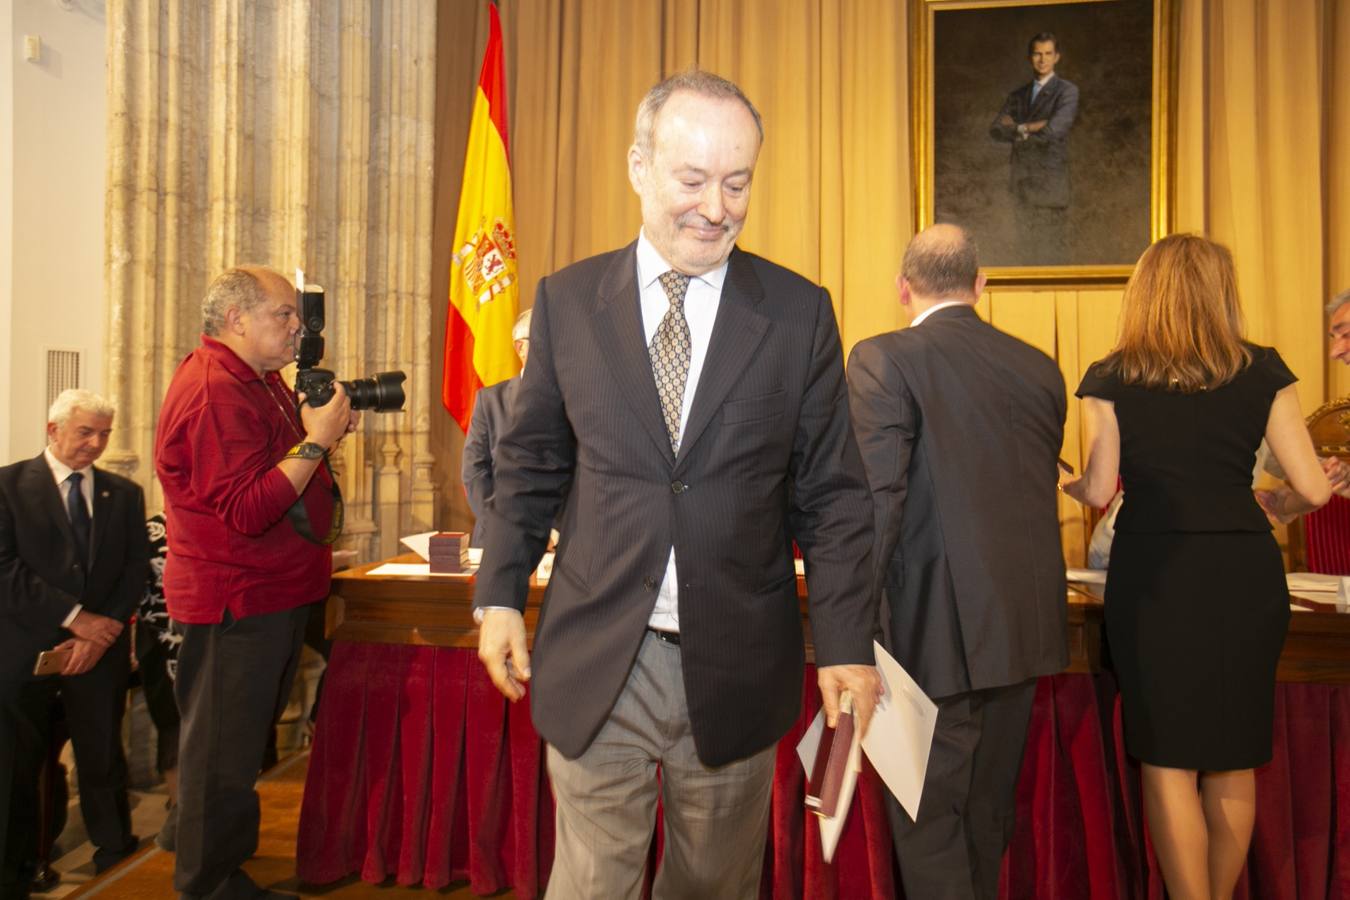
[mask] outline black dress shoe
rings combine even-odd
[[[95,852],[93,858],[95,869],[95,874],[99,875],[112,868],[127,858],[135,854],[139,848],[139,838],[135,835],[131,835],[128,844],[119,850],[107,850],[99,847]]]

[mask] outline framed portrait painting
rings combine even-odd
[[[1175,15],[1172,0],[914,0],[912,97],[917,227],[953,221],[972,231],[991,282],[998,283],[1123,281],[1145,246],[1171,230],[1174,175]]]

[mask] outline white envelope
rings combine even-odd
[[[917,818],[938,710],[936,706],[896,660],[879,643],[873,642],[878,671],[883,681],[883,693],[862,742],[862,748],[876,771],[912,819]]]
[[[419,555],[425,561],[429,561],[429,544],[430,538],[439,532],[433,531],[407,536],[400,539],[400,543]]]

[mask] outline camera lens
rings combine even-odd
[[[407,376],[401,371],[378,373],[371,377],[342,382],[347,391],[353,410],[372,410],[378,412],[398,411],[404,407],[405,395],[402,385]]]

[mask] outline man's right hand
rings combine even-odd
[[[70,632],[79,638],[90,641],[105,648],[111,646],[122,632],[124,625],[121,621],[82,609],[67,627]]]
[[[94,667],[108,649],[104,646],[87,640],[72,638],[59,645],[54,649],[68,649],[72,652],[60,674],[65,676],[78,675],[89,671]]]
[[[494,684],[505,697],[514,703],[525,696],[525,684],[530,677],[529,657],[522,614],[514,609],[489,609],[484,611],[483,619],[479,627],[479,640],[478,655]]]

